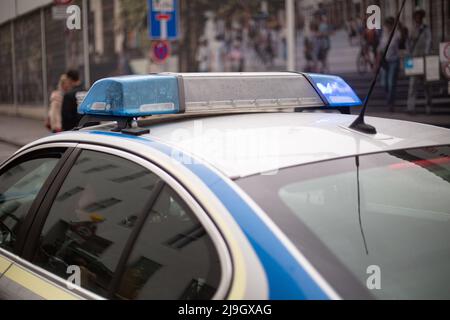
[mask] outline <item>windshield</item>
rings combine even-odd
[[[274,176],[260,175],[239,179],[238,184],[258,203],[343,297],[361,297],[356,291],[363,289],[374,297],[384,299],[450,299],[450,146],[445,146],[388,152],[329,161],[284,169]]]

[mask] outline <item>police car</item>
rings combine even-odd
[[[450,130],[416,123],[376,118],[365,119],[378,130],[376,134],[368,134],[349,128],[356,116],[327,112],[331,109],[345,111],[361,105],[361,101],[343,79],[333,76],[299,73],[162,74],[101,79],[95,83],[78,109],[83,118],[75,130],[44,138],[27,145],[0,166],[0,299],[383,299],[450,298]]]

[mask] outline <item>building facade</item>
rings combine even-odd
[[[171,43],[171,58],[161,65],[151,59],[151,42],[148,38],[147,23],[147,0],[85,0],[88,5],[88,45],[89,77],[92,82],[102,77],[125,74],[165,71],[258,71],[285,69],[286,54],[285,0],[214,1],[200,0],[180,0],[180,39]],[[47,106],[49,93],[55,89],[60,75],[68,69],[78,69],[84,80],[86,58],[83,54],[83,30],[67,30],[65,19],[58,18],[53,0],[5,0],[0,3],[0,69],[2,73],[0,80],[0,109],[5,105],[32,105]],[[302,65],[305,27],[318,7],[318,2],[322,3],[327,13],[329,24],[336,30],[343,30],[350,19],[364,17],[367,6],[375,3],[381,7],[383,17],[395,15],[402,0],[296,0],[297,58],[297,68],[301,71]],[[427,22],[432,29],[434,53],[438,53],[439,43],[450,40],[450,0],[408,0],[401,21],[407,26],[412,27],[412,15],[415,7],[421,7],[427,11]],[[82,7],[83,0],[74,0],[70,3]]]

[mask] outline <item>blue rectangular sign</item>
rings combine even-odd
[[[179,12],[178,8],[179,2],[178,0],[148,0],[148,16],[149,36],[151,40],[177,40],[179,35],[179,18],[178,14]]]

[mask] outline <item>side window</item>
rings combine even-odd
[[[102,296],[106,296],[122,252],[136,222],[138,216],[142,213],[156,182],[158,178],[146,169],[136,164],[122,158],[102,153],[91,151],[83,151],[72,168],[57,195],[47,217],[39,240],[38,249],[32,262],[65,279],[70,276],[68,266],[79,266],[82,287]]]
[[[0,173],[0,247],[12,251],[14,248],[19,230],[32,204],[47,178],[55,167],[65,150],[66,149],[46,149],[48,150],[39,151],[28,154],[4,168]]]
[[[115,298],[124,299],[180,299],[187,300],[212,298],[220,282],[221,270],[219,258],[212,241],[194,214],[169,187],[165,186],[162,190],[147,218],[127,262]]]

